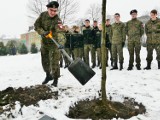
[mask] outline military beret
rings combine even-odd
[[[58,8],[59,7],[59,3],[56,1],[52,1],[50,2],[45,6],[48,8]]]
[[[135,9],[130,11],[130,15],[133,13],[137,13],[138,11]]]

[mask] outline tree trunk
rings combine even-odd
[[[106,103],[107,98],[106,93],[106,45],[105,47],[106,43],[106,32],[104,31],[106,31],[105,27],[106,13],[106,6],[107,0],[102,0],[102,37],[101,41],[102,39],[101,46],[101,54],[102,58],[101,56],[102,60],[101,59],[102,63],[102,77],[101,86],[102,98],[102,102],[105,103]]]

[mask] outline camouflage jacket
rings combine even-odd
[[[98,37],[97,31],[99,34],[99,28],[97,27],[93,27],[92,33],[93,35],[93,43],[96,47],[97,43],[98,40],[96,39],[100,39]]]
[[[156,18],[158,19],[154,21],[150,20],[146,23],[145,27],[145,31],[147,36],[147,44],[160,44],[160,19]]]
[[[111,25],[109,25],[107,26],[106,24],[106,44],[112,41],[110,41],[111,37],[110,39],[111,35]]]
[[[96,45],[94,46],[97,48],[101,48],[101,40],[102,36],[101,38],[102,34],[102,32],[103,31],[99,30],[96,32],[95,41]]]
[[[128,37],[128,41],[136,40],[140,41],[140,39],[144,33],[144,30],[143,23],[137,19],[133,19],[129,21],[126,23],[126,34]]]
[[[65,41],[59,40],[58,39],[58,35],[59,37],[61,39],[65,37],[62,37],[63,31],[62,32],[62,34],[57,35],[59,34],[57,33],[61,33],[61,31],[61,30],[58,30],[58,21],[61,19],[57,16],[59,15],[57,15],[52,18],[49,16],[47,11],[43,12],[42,12],[35,22],[34,24],[35,30],[36,31],[37,31],[39,35],[41,35],[46,31],[52,31],[53,35],[52,33],[53,38],[59,42],[61,43],[59,44],[65,43]],[[46,47],[50,47],[54,46],[54,47],[56,46],[53,41],[49,38],[42,38],[41,44]]]
[[[83,48],[83,35],[77,32],[73,32],[71,36],[71,47],[72,49],[77,48]]]
[[[125,42],[126,38],[125,29],[125,24],[121,22],[119,23],[114,23],[111,27],[111,38],[110,36],[111,40],[111,43],[114,44],[122,44],[120,43]]]
[[[84,44],[94,44],[93,31],[92,32],[93,29],[89,26],[90,27],[85,27],[85,25],[82,29],[82,31],[84,39]]]

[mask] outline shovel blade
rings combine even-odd
[[[95,72],[84,62],[79,58],[75,60],[70,64],[70,66],[68,68],[69,70],[78,81],[83,85],[85,85],[95,74]]]

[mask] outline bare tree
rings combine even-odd
[[[45,12],[45,5],[47,4],[46,0],[29,0],[27,7],[28,9],[30,14],[28,16],[31,20],[35,20],[44,10]]]
[[[67,23],[71,23],[75,20],[72,18],[75,18],[75,16],[78,10],[79,6],[78,2],[75,0],[56,0],[58,1],[60,5],[59,10],[59,15],[62,20],[62,21],[65,25]]]
[[[75,13],[77,13],[79,5],[77,1],[78,0],[58,0],[56,1],[60,4],[59,5],[58,13],[63,23],[70,23],[74,20],[73,18],[75,17]],[[31,21],[31,23],[32,25],[35,20],[40,14],[41,13],[46,10],[46,4],[51,0],[45,1],[47,0],[29,0],[29,2],[27,6],[30,14],[29,13],[28,17]]]
[[[101,5],[97,4],[91,4],[89,9],[87,11],[87,15],[90,17],[88,18],[94,20],[92,21],[97,20],[97,21],[101,20],[102,17],[101,10],[102,12]]]

